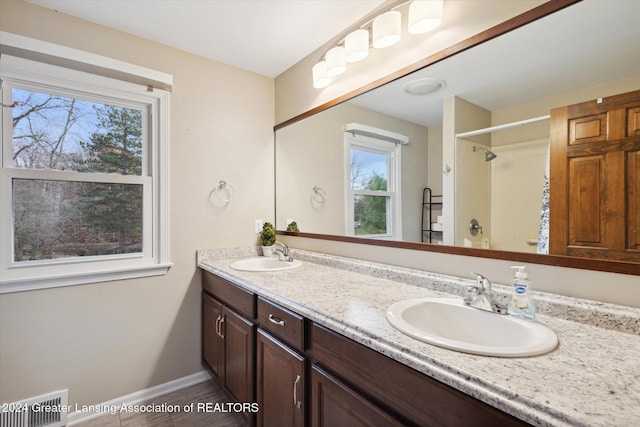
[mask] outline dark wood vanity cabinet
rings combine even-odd
[[[257,367],[256,388],[257,401],[260,407],[258,415],[258,426],[299,427],[306,425],[306,412],[307,402],[306,395],[307,373],[306,366],[307,360],[304,354],[305,319],[297,314],[276,305],[262,298],[258,298],[257,317],[260,326],[257,337],[256,352]]]
[[[223,345],[222,338],[219,334],[219,326],[222,313],[222,304],[204,291],[202,294],[202,359],[208,369],[215,378],[221,382]]]
[[[528,424],[425,375],[365,346],[310,321],[295,313],[248,292],[213,274],[203,271],[202,322],[202,361],[232,399],[241,403],[258,402],[258,414],[244,413],[249,424],[267,427],[377,426],[524,426]]]
[[[255,295],[247,292],[224,280],[207,272],[203,272],[202,317],[202,357],[205,365],[229,397],[236,402],[250,403],[255,401],[254,383],[255,371],[255,336],[256,326],[254,321],[255,315]],[[250,412],[244,412],[243,416],[250,425],[255,425],[255,415]]]
[[[377,406],[378,410],[391,414],[403,425],[444,427],[519,426],[530,425],[516,418],[425,375],[365,346],[314,323],[311,329],[310,348],[313,362],[332,374],[350,388],[352,398],[366,399],[370,404]],[[318,394],[314,395],[315,383],[312,387],[312,403],[317,404]],[[391,425],[388,418],[380,417],[382,425]],[[360,425],[380,425],[364,423]]]
[[[257,415],[257,426],[301,427],[305,426],[305,410],[306,400],[305,396],[306,378],[305,357],[267,332],[259,328],[256,342],[257,360],[256,394],[260,410]]]
[[[379,426],[400,427],[405,425],[387,413],[324,370],[317,365],[313,365],[311,372],[311,427],[357,426]]]

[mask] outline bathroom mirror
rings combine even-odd
[[[639,3],[619,1],[612,7],[605,2],[583,1],[534,21],[374,89],[299,120],[276,126],[276,228],[282,233],[293,220],[303,236],[343,240],[366,238],[366,243],[585,268],[636,273],[637,265],[598,260],[572,262],[568,257],[538,255],[538,239],[550,122],[544,118],[553,108],[640,89],[640,28],[634,20],[640,12]],[[398,171],[374,156],[367,163],[365,154],[381,154],[374,149],[344,149],[350,139],[362,140],[381,139],[399,147],[399,153],[387,158],[401,157]],[[396,177],[400,209],[394,210],[391,196],[378,202],[378,226],[370,226],[362,211],[363,200],[389,191]],[[465,137],[471,131],[514,123],[523,125]],[[369,176],[358,185],[362,191],[351,200],[348,190],[357,177]],[[371,187],[372,178],[382,179],[387,187]],[[397,134],[408,138],[407,144],[393,140]],[[421,95],[434,82],[437,91]],[[345,133],[345,125],[355,125],[362,127]],[[405,87],[412,86],[416,94],[408,93]]]

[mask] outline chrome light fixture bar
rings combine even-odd
[[[443,9],[443,0],[400,0],[386,4],[340,34],[333,43],[334,47],[330,48],[314,66],[312,70],[313,84],[315,88],[324,88],[331,84],[332,78],[345,72],[348,64],[364,60],[369,54],[370,48],[383,49],[396,44],[401,38],[401,26],[402,16],[400,11],[396,10],[407,3],[411,3],[408,10],[408,25],[407,32],[414,35],[421,34],[431,31],[438,27],[442,21]]]

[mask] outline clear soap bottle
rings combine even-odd
[[[536,315],[536,308],[531,293],[531,281],[529,280],[525,271],[525,266],[513,266],[512,269],[517,269],[514,277],[512,281],[514,287],[513,291],[513,295],[509,309],[509,313],[513,316],[531,320],[535,319]]]

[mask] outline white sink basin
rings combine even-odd
[[[457,351],[481,355],[504,357],[521,357],[539,355],[549,352],[556,348],[558,341],[556,334],[549,328],[537,322],[514,318],[510,316],[491,313],[464,305],[462,299],[444,298],[419,298],[399,301],[388,308],[386,316],[391,325],[402,332],[416,339],[438,346]]]
[[[291,262],[282,261],[275,257],[252,257],[234,262],[229,266],[233,269],[241,271],[266,272],[288,270],[302,266],[302,262],[298,260],[295,260]]]

